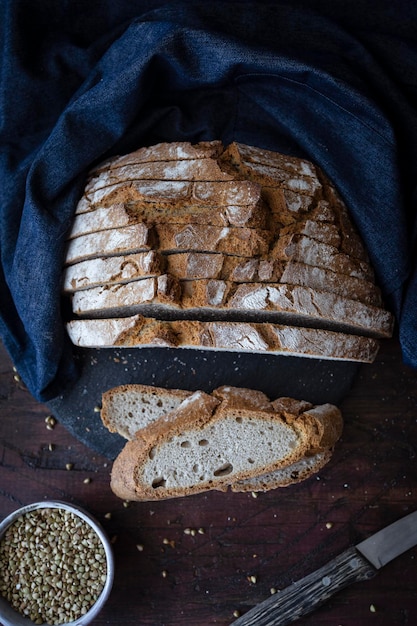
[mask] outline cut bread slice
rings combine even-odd
[[[223,146],[222,142],[218,140],[212,141],[204,141],[194,144],[187,142],[160,143],[147,147],[142,147],[132,152],[125,155],[112,157],[100,163],[89,172],[92,177],[101,171],[105,171],[109,169],[115,169],[128,165],[144,163],[149,163],[161,161],[178,161],[209,158],[217,158],[223,150]]]
[[[75,314],[81,316],[93,314],[98,317],[112,316],[112,311],[119,311],[121,315],[138,310],[151,311],[156,307],[162,311],[175,311],[181,307],[181,288],[179,282],[167,273],[159,276],[144,278],[124,283],[94,287],[75,292],[72,296],[72,306]]]
[[[208,207],[231,206],[247,206],[259,201],[261,194],[260,186],[254,182],[242,180],[235,180],[219,182],[195,181],[147,180],[136,180],[134,181],[116,183],[89,193],[84,194],[77,206],[76,213],[80,213],[100,207],[110,206],[118,203],[141,202],[156,202],[168,209],[177,207],[186,206],[192,207],[199,205]]]
[[[243,492],[264,492],[275,489],[290,486],[308,479],[313,475],[318,473],[332,458],[332,450],[327,450],[304,456],[305,457],[285,467],[283,467],[269,473],[236,482],[231,484],[231,491],[236,493]]]
[[[158,236],[159,245],[158,249],[162,252],[169,253],[184,251],[221,252],[226,254],[244,257],[250,257],[268,254],[272,236],[270,230],[254,229],[243,227],[239,228],[211,226],[191,223],[183,225],[171,224],[155,224],[155,230]]]
[[[348,361],[369,363],[374,361],[379,349],[379,340],[367,337],[313,328],[294,327],[264,323],[180,321],[163,321],[138,315],[137,316],[111,319],[91,319],[73,320],[67,323],[67,331],[74,345],[85,348],[142,347],[175,347],[189,349],[202,349],[211,351],[244,352]]]
[[[76,215],[67,238],[71,239],[84,234],[126,226],[135,223],[144,222],[149,225],[154,223],[165,224],[197,224],[222,227],[227,226],[258,228],[264,229],[268,227],[269,216],[266,205],[260,200],[250,205],[243,205],[237,206],[229,205],[216,208],[197,205],[189,207],[185,206],[167,207],[154,202],[120,203],[105,207],[101,207]]]
[[[73,312],[79,316],[109,317],[128,316],[137,314],[174,319],[186,319],[206,321],[212,319],[231,321],[264,321],[297,325],[310,325],[314,322],[318,326],[353,332],[361,332],[377,337],[388,337],[392,335],[393,325],[392,315],[384,309],[341,297],[337,295],[300,286],[274,283],[250,283],[236,284],[229,281],[213,280],[179,281],[170,275],[166,274],[155,278],[150,278],[119,284],[102,286],[75,292],[72,297]]]
[[[73,264],[87,259],[104,257],[130,253],[145,252],[155,247],[156,240],[153,228],[143,223],[139,223],[121,228],[82,235],[68,242],[65,258],[65,265]]]
[[[162,419],[180,405],[193,392],[179,389],[169,389],[139,384],[129,384],[115,387],[106,391],[102,395],[101,419],[104,425],[110,432],[117,433],[128,440],[134,439],[136,433],[158,419]]]
[[[230,484],[265,474],[299,461],[312,449],[320,451],[321,442],[328,434],[318,432],[312,419],[302,414],[289,421],[280,413],[250,408],[222,405],[221,401],[211,395],[198,391],[187,398],[164,420],[159,420],[140,431],[140,436],[128,442],[114,462],[111,477],[111,488],[116,495],[125,499],[143,501],[185,496],[212,489],[227,490]],[[342,416],[333,405],[323,405],[321,422],[326,432],[325,408],[328,407],[328,425],[333,433],[341,432]]]
[[[127,282],[140,278],[148,278],[160,276],[164,272],[165,264],[165,258],[154,250],[148,250],[150,251],[127,255],[110,257],[88,259],[64,268],[62,289],[64,293],[71,293],[75,291],[98,286]]]
[[[204,158],[200,159],[175,160],[147,162],[121,165],[98,172],[97,175],[91,177],[85,188],[85,193],[89,194],[108,186],[120,183],[128,183],[135,180],[147,180],[158,181],[162,180],[177,181],[193,181],[218,182],[234,180],[234,177],[220,169],[215,159],[210,159]]]

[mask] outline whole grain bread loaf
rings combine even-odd
[[[293,334],[293,327],[310,327],[343,335],[384,337],[392,335],[394,319],[384,306],[365,247],[339,194],[321,170],[310,161],[235,142],[225,147],[220,141],[164,143],[138,149],[130,154],[111,158],[91,171],[69,232],[62,291],[70,296],[74,316],[89,318],[108,318],[112,333],[93,330],[104,346],[111,334],[119,341],[120,318],[138,314],[179,324],[181,343],[185,335],[183,322],[218,323],[221,335],[237,333],[246,338],[242,325],[266,324],[265,332],[270,338],[272,326],[289,326],[288,334]],[[174,334],[174,326],[167,327],[163,322],[150,345],[169,345]],[[89,333],[70,320],[68,327],[83,341]],[[145,335],[152,338],[151,325],[147,323]],[[270,339],[262,344],[270,351]]]

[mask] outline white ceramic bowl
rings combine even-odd
[[[98,614],[103,607],[108,598],[113,584],[114,574],[114,563],[113,554],[110,542],[105,532],[99,523],[85,510],[77,506],[61,501],[43,501],[27,505],[15,511],[5,518],[0,524],[0,542],[6,530],[10,526],[21,516],[37,509],[49,508],[58,509],[69,511],[76,515],[87,523],[97,534],[103,546],[106,558],[107,572],[106,580],[103,588],[98,598],[86,614],[74,621],[68,622],[64,622],[61,626],[84,626],[90,623]],[[6,626],[33,626],[34,622],[20,614],[13,608],[4,597],[0,595],[0,623]]]

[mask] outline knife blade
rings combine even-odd
[[[273,595],[253,608],[233,622],[231,626],[284,626],[311,612],[335,594],[352,583],[368,580],[374,576],[380,568],[417,544],[417,510],[384,528],[355,546],[349,548],[317,570]]]

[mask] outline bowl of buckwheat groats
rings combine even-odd
[[[114,575],[114,564],[111,544],[101,525],[85,509],[60,501],[44,501],[27,505],[13,512],[0,523],[0,623],[5,626],[58,625],[84,626],[92,621],[102,608],[111,591]]]

